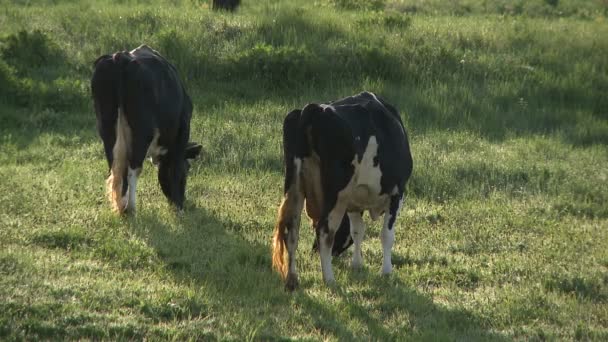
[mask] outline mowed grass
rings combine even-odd
[[[94,1],[0,1],[0,183],[0,339],[267,340],[285,339],[323,340],[608,340],[608,40],[607,3],[600,1],[284,1],[246,1],[236,14],[211,12],[203,1]],[[399,108],[410,136],[415,166],[406,202],[397,222],[392,275],[381,277],[380,223],[368,221],[364,247],[365,269],[355,272],[350,269],[350,252],[333,260],[338,286],[328,289],[322,282],[318,256],[310,252],[314,232],[303,222],[298,259],[301,288],[289,294],[270,265],[270,238],[282,190],[281,124],[285,113],[309,102],[336,99],[365,89],[379,93]],[[107,168],[97,134],[88,85],[94,58],[103,54],[148,43],[172,60],[181,72],[195,103],[191,137],[204,145],[204,155],[191,167],[185,212],[176,214],[161,195],[153,165],[146,164],[138,192],[138,212],[124,219],[111,213],[103,191]]]

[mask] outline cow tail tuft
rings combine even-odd
[[[106,181],[107,194],[113,210],[121,214],[127,209],[128,201],[126,191],[127,187],[124,183],[126,180],[131,141],[131,130],[125,115],[124,86],[127,66],[133,59],[129,52],[126,51],[113,54],[112,59],[114,66],[115,95],[117,100],[118,110],[118,116],[115,129],[116,135],[116,140],[112,151],[113,159],[109,176]]]
[[[286,196],[279,207],[277,220],[274,231],[272,244],[273,248],[272,253],[272,264],[274,269],[281,275],[282,279],[286,279],[287,269],[287,263],[285,262],[286,240],[286,230],[287,226],[286,221],[289,212],[288,208],[288,199]]]
[[[113,161],[110,174],[106,182],[107,186],[107,193],[113,210],[121,214],[124,212],[128,204],[126,193],[123,193],[125,179],[127,174],[129,150],[131,143],[131,131],[121,107],[118,113],[118,118],[116,126],[116,141],[113,150]]]

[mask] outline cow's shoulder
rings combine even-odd
[[[137,61],[136,65],[144,66],[144,70],[148,70],[156,72],[163,70],[168,71],[173,77],[177,77],[178,73],[176,67],[171,63],[163,56],[159,52],[144,44],[129,52],[133,60]]]
[[[130,54],[136,57],[148,57],[164,59],[160,53],[147,45],[143,44],[136,48],[131,51],[130,50]]]

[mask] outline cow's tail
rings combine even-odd
[[[288,215],[288,197],[285,197],[279,207],[277,221],[274,230],[272,246],[273,246],[272,255],[272,263],[273,267],[281,276],[284,280],[286,278],[287,270],[287,264],[285,260],[287,224],[286,220]]]
[[[129,148],[131,145],[131,131],[123,112],[120,107],[116,127],[116,141],[113,150],[113,161],[110,174],[107,180],[107,194],[114,211],[122,214],[127,207],[128,203],[126,191],[127,186],[125,183],[128,170],[128,162]]]
[[[128,185],[126,185],[131,142],[131,131],[124,112],[124,86],[125,70],[126,66],[132,59],[131,55],[127,52],[120,52],[113,55],[112,59],[114,63],[118,68],[117,76],[115,81],[116,91],[116,95],[118,99],[118,117],[116,121],[116,140],[112,151],[113,159],[110,174],[106,182],[107,188],[107,194],[113,210],[121,214],[127,209],[128,203],[127,189]]]
[[[288,230],[300,213],[298,213],[299,201],[303,200],[297,179],[299,171],[295,164],[296,159],[295,156],[299,137],[298,135],[301,110],[294,110],[287,115],[284,121],[283,128],[283,146],[285,170],[284,197],[278,210],[277,219],[274,230],[272,242],[272,263],[273,267],[284,279],[286,278],[288,266],[285,259],[286,247],[286,242]]]
[[[273,268],[280,274],[283,279],[286,279],[289,265],[286,262],[287,240],[291,237],[287,236],[290,230],[296,228],[299,223],[304,197],[303,193],[299,190],[299,185],[294,179],[294,182],[282,201],[278,211],[276,224],[274,229],[272,245],[272,260]],[[291,243],[297,243],[298,236],[293,236],[296,240],[292,240]]]

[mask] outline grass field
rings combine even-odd
[[[273,340],[287,338],[309,340],[608,340],[608,1],[406,0],[324,0],[248,1],[235,13],[213,13],[205,1],[0,0],[0,340],[76,339],[141,340]],[[338,286],[331,289],[323,285],[318,257],[309,251],[314,235],[307,222],[303,223],[298,261],[301,289],[286,293],[279,277],[270,267],[270,238],[282,190],[281,125],[285,113],[308,102],[332,100],[365,89],[379,93],[399,108],[410,137],[415,166],[406,201],[397,223],[393,275],[381,277],[380,223],[369,222],[364,245],[365,269],[350,271],[350,253],[333,261]],[[204,145],[204,156],[192,165],[185,212],[177,216],[162,196],[153,167],[147,163],[139,187],[137,215],[123,218],[113,215],[103,193],[107,172],[88,88],[94,59],[102,54],[135,47],[144,42],[175,62],[195,103],[191,137]]]

